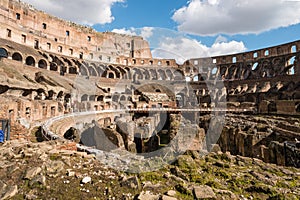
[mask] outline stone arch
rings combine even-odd
[[[197,74],[193,76],[192,81],[194,82],[198,82],[199,80],[199,74]]]
[[[65,102],[69,103],[71,99],[71,94],[67,93],[66,95],[65,93],[64,100]]]
[[[53,90],[49,90],[51,91],[48,91],[48,94],[47,99],[49,100],[53,100],[53,98],[56,94]]]
[[[268,60],[265,60],[262,64],[262,71],[261,73],[262,77],[273,77],[274,75],[274,71],[272,67],[272,63]]]
[[[63,61],[69,65],[70,66],[74,65],[72,63],[68,58],[62,57]]]
[[[221,77],[225,77],[227,73],[228,68],[225,66],[221,66],[220,69],[220,75]]]
[[[40,59],[42,60],[39,60],[38,65],[38,67],[43,69],[47,69],[47,63],[44,59]]]
[[[119,102],[120,96],[118,93],[115,93],[112,97],[112,101],[115,102]]]
[[[286,66],[285,69],[285,73],[288,75],[294,75],[295,73],[295,68],[296,56],[291,56],[287,58]]]
[[[145,80],[151,80],[150,72],[146,69],[145,68],[143,72]]]
[[[291,45],[290,49],[290,53],[296,53],[297,51],[297,46],[293,44],[294,45]]]
[[[174,72],[174,80],[183,80],[184,79],[184,75],[182,71],[176,70]]]
[[[105,78],[115,79],[116,75],[115,76],[115,72],[110,70],[110,71],[107,72],[107,77]]]
[[[133,75],[135,80],[139,80],[137,79],[142,80],[143,80],[143,75],[140,69],[136,68],[132,69],[134,70],[134,74]]]
[[[94,95],[90,95],[89,97],[89,101],[95,101],[96,100],[96,96]]]
[[[96,68],[95,68],[97,72],[99,77],[102,77],[102,75],[104,71],[102,67],[100,66],[96,66]]]
[[[126,101],[126,96],[125,95],[121,95],[120,97],[120,101]]]
[[[89,72],[86,66],[82,63],[80,66],[80,70],[79,68],[80,72],[80,74],[83,76],[89,76]]]
[[[3,58],[8,58],[9,54],[9,52],[7,51],[8,50],[2,47],[0,49],[0,59]]]
[[[58,100],[62,99],[62,98],[64,94],[64,93],[65,92],[61,91],[57,94],[57,99],[60,99]]]
[[[89,74],[91,76],[98,76],[97,72],[94,66],[93,65],[89,65],[91,66],[88,66]]]
[[[185,102],[186,98],[185,100],[185,94],[183,93],[178,93],[178,95],[177,93],[175,97],[176,99],[176,106],[179,108],[181,108],[185,106]]]
[[[74,66],[69,66],[69,74],[77,74],[77,68]]]
[[[226,77],[224,78],[231,80],[229,79],[234,79],[236,72],[236,65],[232,65],[228,68],[228,72]]]
[[[165,71],[161,69],[158,70],[159,78],[157,79],[162,80],[166,80],[166,78]]]
[[[58,71],[58,67],[56,63],[52,62],[50,64],[50,71]]]
[[[18,61],[21,62],[23,61],[23,55],[22,57],[21,53],[17,52],[14,52],[12,55],[12,60]]]
[[[127,77],[126,70],[122,68],[119,66],[117,68],[121,75],[120,78],[123,79],[127,79]]]
[[[116,78],[120,79],[121,78],[121,74],[119,70],[116,68],[110,65],[109,68],[110,69],[113,71],[114,71],[115,75],[115,79]]]
[[[129,79],[133,78],[131,76],[131,72],[130,68],[126,67],[125,70],[126,70],[127,78]]]
[[[104,95],[101,95],[97,97],[97,101],[99,102],[103,102],[104,100]]]
[[[150,69],[150,73],[152,78],[152,80],[157,80],[158,78],[158,74],[156,70],[154,69]]]
[[[259,66],[259,63],[257,62],[255,62],[252,66],[251,68],[253,72],[254,71],[258,70]]]
[[[35,59],[31,56],[28,56],[25,61],[25,63],[26,65],[35,67],[35,63],[36,63]]]
[[[169,69],[167,69],[166,72],[165,72],[168,80],[173,80],[174,76],[171,70]]]
[[[64,65],[64,62],[58,58],[58,57],[51,54],[50,55],[50,56],[52,60],[52,62],[54,62],[59,66]]]
[[[81,100],[81,102],[89,101],[88,100],[88,96],[89,95],[86,94],[82,95]]]

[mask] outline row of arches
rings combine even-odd
[[[184,76],[182,72],[173,68],[156,69],[155,66],[152,69],[147,67],[143,68],[131,68],[127,66],[123,66],[105,65],[101,63],[85,62],[87,61],[82,62],[74,58],[64,57],[44,52],[38,51],[40,57],[31,55],[23,55],[19,51],[13,52],[9,52],[5,49],[8,53],[10,58],[13,60],[21,62],[25,65],[58,72],[62,75],[66,74],[78,74],[83,76],[87,76],[102,77],[112,79],[123,79],[146,80],[183,80]]]
[[[251,79],[266,78],[270,78],[281,75],[294,75],[296,72],[297,60],[299,59],[299,55],[295,56],[291,55],[291,56],[282,57],[278,57],[273,59],[266,59],[260,60],[254,63],[244,63],[239,65],[223,66],[220,67],[217,73],[218,74],[225,79],[232,80],[242,80]]]
[[[35,67],[37,63],[37,65],[38,67],[43,69],[47,69],[48,64],[46,60],[45,59],[41,59],[37,61],[36,60],[33,56],[28,56],[24,58],[23,57],[19,52],[14,52],[11,57],[12,59],[13,60],[24,63],[29,66],[31,66]]]
[[[284,57],[282,56],[274,58],[266,59],[261,59],[253,62],[237,63],[228,65],[224,64],[218,65],[212,65],[207,67],[201,66],[197,68],[196,67],[186,66],[184,70],[186,75],[190,77],[190,81],[200,81],[220,79],[225,80],[245,80],[265,78],[270,78],[283,75],[295,75],[299,66],[298,60],[300,55],[291,54]]]

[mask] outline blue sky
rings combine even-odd
[[[111,31],[119,33],[135,35],[141,35],[150,42],[150,46],[154,57],[171,58],[175,58],[181,62],[189,58],[209,56],[242,52],[276,45],[300,39],[300,1],[294,0],[180,0],[75,0],[71,1],[49,0],[24,0],[39,9],[62,18],[82,24],[87,24],[99,31]]]

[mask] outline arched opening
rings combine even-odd
[[[28,56],[26,59],[26,65],[31,66],[35,66],[35,60],[32,56]]]
[[[115,77],[115,76],[113,72],[109,72],[108,74],[108,78],[114,79]]]
[[[258,65],[258,62],[257,62],[253,64],[252,69],[253,71],[257,69]]]
[[[164,71],[162,70],[158,70],[159,78],[159,80],[166,80],[166,76]]]
[[[89,101],[95,101],[96,97],[95,95],[92,95],[89,97]]]
[[[69,73],[72,74],[77,74],[77,70],[76,67],[69,67]]]
[[[168,80],[172,80],[173,78],[173,74],[171,70],[169,68],[166,72]]]
[[[87,96],[86,94],[81,97],[81,102],[87,101],[88,99],[88,94]]]
[[[295,45],[294,44],[291,48],[291,53],[296,53],[297,49],[297,46]]]
[[[97,73],[95,69],[91,66],[89,68],[88,66],[90,76],[97,76]]]
[[[125,95],[123,95],[120,97],[120,101],[126,101],[126,99]]]
[[[6,49],[2,48],[0,48],[0,59],[3,58],[7,58],[8,57],[8,53]]]
[[[264,56],[269,56],[269,50],[265,50],[264,52]]]
[[[64,94],[63,91],[60,91],[57,96],[57,99],[61,100]]]
[[[9,90],[9,87],[7,86],[0,86],[0,94],[3,94]]]
[[[66,94],[64,98],[64,101],[67,103],[69,103],[71,99],[71,94]]]
[[[232,57],[232,63],[236,63],[237,62],[237,58],[236,57]]]
[[[113,95],[112,100],[114,102],[118,102],[119,100],[119,96],[120,95],[117,94]]]
[[[52,100],[53,100],[53,98],[55,94],[56,93],[52,90],[48,91],[48,97],[45,99]]]
[[[213,68],[211,72],[212,72],[213,76],[214,75],[216,74],[218,69],[217,68],[216,66],[215,68]]]
[[[52,62],[51,64],[50,62],[50,70],[53,71],[57,71],[58,69],[57,64]]]
[[[295,56],[291,57],[289,60],[288,58],[287,65],[287,66],[291,65],[295,65],[294,64],[296,57],[297,56]]]
[[[80,67],[80,72],[82,76],[88,76],[88,71],[82,64]]]
[[[286,75],[295,75],[295,67],[293,66],[289,68],[286,73],[288,74]]]
[[[23,58],[21,54],[17,52],[15,52],[12,56],[12,60],[18,61],[22,62]]]
[[[195,82],[199,81],[199,76],[197,75],[193,77],[193,81]]]
[[[98,102],[103,102],[104,98],[104,96],[102,95],[100,96],[98,96],[97,99]]]
[[[295,62],[296,56],[291,57],[289,60],[288,59],[286,66],[287,64],[286,74],[289,75],[294,75],[295,73],[295,68],[294,64]]]
[[[47,62],[45,60],[41,59],[38,63],[38,67],[43,69],[47,69]]]
[[[180,94],[176,94],[176,104],[178,108],[181,108],[185,106],[185,95],[182,93],[178,93]]]
[[[258,53],[256,52],[253,53],[253,58],[257,58],[258,57]]]

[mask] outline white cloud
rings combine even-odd
[[[155,28],[151,27],[143,27],[141,30],[140,36],[141,36],[145,39],[146,39],[152,36],[153,34],[153,29]]]
[[[102,24],[110,23],[115,19],[112,15],[111,8],[114,3],[123,2],[125,0],[72,0],[74,1],[66,0],[24,0],[23,1],[32,5],[36,8],[44,11],[48,13],[67,20],[78,23],[87,25]]]
[[[129,35],[140,36],[144,38],[145,39],[146,39],[150,38],[153,34],[153,32],[154,28],[152,27],[145,27],[141,28],[133,28],[125,29],[127,28],[118,29],[114,29],[111,31],[116,33]]]
[[[221,33],[230,34],[237,34],[260,33],[269,30],[281,27],[286,27],[300,22],[300,2],[296,2],[281,0],[191,0],[187,5],[175,11],[172,19],[178,23],[178,30],[186,32],[201,35],[216,35]]]
[[[232,41],[226,42],[220,41],[216,41],[211,47],[207,46],[196,40],[182,37],[178,37],[174,38],[166,37],[168,38],[164,38],[158,47],[152,50],[153,57],[162,58],[171,58],[176,59],[177,63],[181,64],[185,61],[191,58],[196,58],[216,56],[227,54],[231,54],[245,51],[246,48],[243,42]]]
[[[112,32],[120,34],[131,35],[136,36],[137,35],[134,28],[126,29],[127,28],[124,28],[120,29],[113,29]]]

